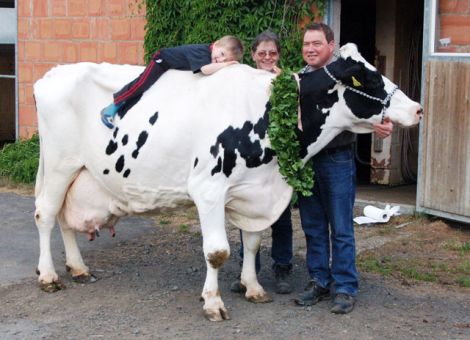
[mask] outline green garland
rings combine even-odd
[[[297,137],[298,109],[298,92],[297,83],[290,72],[284,72],[272,81],[272,92],[270,98],[270,102],[272,106],[269,115],[269,123],[268,132],[272,148],[276,153],[281,174],[283,175],[288,184],[292,186],[295,192],[298,192],[305,196],[310,196],[312,187],[314,183],[313,178],[314,172],[310,162],[304,166],[300,157],[300,144]]]

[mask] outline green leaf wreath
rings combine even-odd
[[[276,153],[281,174],[283,175],[288,184],[292,186],[295,192],[298,192],[305,196],[309,196],[314,183],[313,178],[314,172],[310,161],[304,167],[300,155],[300,144],[297,137],[298,109],[298,91],[297,84],[291,73],[292,72],[284,72],[273,80],[270,101],[272,107],[269,114],[269,123],[268,132],[272,148]]]

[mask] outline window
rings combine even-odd
[[[0,8],[15,8],[15,1],[13,0],[0,0]]]
[[[430,42],[430,54],[459,55],[470,55],[470,0],[432,0],[431,5]]]

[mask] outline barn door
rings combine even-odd
[[[459,221],[470,223],[470,47],[470,0],[461,1],[445,0],[426,0],[425,11],[423,54],[423,91],[422,95],[425,115],[420,128],[420,150],[417,205],[418,211]]]

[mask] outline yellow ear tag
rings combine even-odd
[[[358,87],[362,86],[362,84],[353,76],[352,75],[353,86]]]

